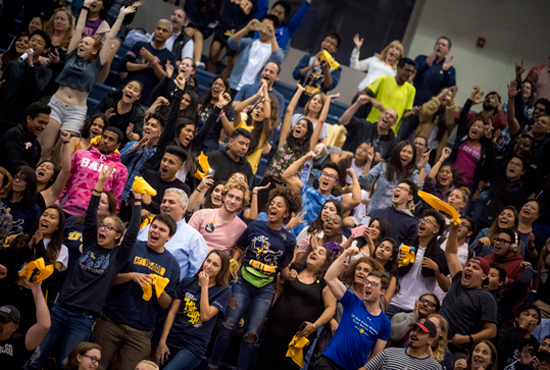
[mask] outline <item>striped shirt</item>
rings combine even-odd
[[[367,370],[441,370],[441,365],[431,357],[428,357],[420,359],[411,356],[407,353],[405,348],[387,348],[376,356],[370,361],[366,365]]]

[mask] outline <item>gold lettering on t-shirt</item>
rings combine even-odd
[[[134,259],[133,263],[134,265],[138,265],[146,267],[153,271],[159,275],[163,276],[166,270],[166,269],[159,265],[146,258],[141,258],[143,257],[136,256]]]

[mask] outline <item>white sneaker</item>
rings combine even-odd
[[[196,68],[206,69],[205,68],[205,64],[201,61],[197,61],[196,64]]]

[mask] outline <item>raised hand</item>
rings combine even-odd
[[[450,88],[444,88],[439,94],[437,97],[437,99],[441,102],[443,99],[451,90]]]
[[[339,98],[340,97],[340,93],[336,93],[336,94],[327,95],[327,99],[328,98],[331,100],[335,100]]]
[[[508,89],[508,95],[509,99],[512,99],[516,97],[519,92],[517,89],[517,83],[514,79],[514,81],[511,81],[510,84],[507,85]]]
[[[436,53],[434,52],[426,57],[426,64],[431,67],[436,58]]]
[[[149,141],[150,138],[144,135],[142,139],[141,139],[133,146],[131,150],[135,152],[137,152],[144,148]]]
[[[317,155],[315,152],[311,151],[309,153],[305,155],[305,159],[306,161],[315,159]]]
[[[136,12],[138,7],[142,5],[144,3],[140,1],[139,1],[130,6],[126,7],[123,7],[120,9],[119,16],[125,17],[127,15]]]
[[[475,105],[480,104],[484,95],[484,92],[480,91],[480,87],[476,85],[475,85],[472,90],[471,94],[470,95],[470,100],[472,100],[474,106]]]
[[[485,125],[484,128],[485,137],[489,139],[493,138],[492,137],[493,128],[491,119],[488,119],[488,124]]]
[[[533,360],[534,360],[535,356],[532,357],[531,354],[533,347],[528,345],[524,347],[523,347],[520,359],[520,364],[524,365],[525,366],[530,365]]]
[[[423,167],[425,168],[428,162],[431,151],[431,149],[424,153],[423,153],[422,157],[419,162],[418,167],[423,168]]]
[[[210,188],[213,184],[214,182],[213,175],[208,175],[203,178],[198,186],[198,189],[201,191],[205,191]]]
[[[372,162],[375,156],[375,154],[374,147],[370,144],[368,144],[367,155],[367,157],[368,161]]]
[[[174,67],[169,60],[166,61],[165,69],[167,77],[170,78],[172,77],[174,71]]]
[[[287,224],[287,225],[289,228],[289,229],[306,222],[307,221],[302,219],[305,215],[305,211],[304,211],[293,215],[293,216]]]
[[[301,84],[297,83],[296,85],[298,90],[301,92],[305,91],[305,89]]]
[[[99,174],[98,179],[98,183],[104,184],[107,180],[112,174],[114,170],[113,162],[111,162],[107,168],[107,166],[103,166]]]
[[[218,97],[218,102],[215,104],[220,108],[222,108],[226,106],[231,103],[231,95],[226,92],[227,93],[220,94]]]
[[[174,81],[174,82],[178,88],[178,89],[183,90],[184,90],[186,83],[186,81],[185,74],[180,72]]]
[[[114,108],[112,107],[108,109],[107,109],[104,114],[105,115],[107,119],[109,119],[113,116],[115,115]]]
[[[357,101],[355,101],[361,105],[363,105],[369,102],[371,99],[368,95],[364,94],[360,94],[362,95],[359,95]]]
[[[209,276],[206,272],[202,271],[199,274],[199,286],[202,288],[208,288],[209,280]]]
[[[451,98],[449,102],[450,105],[453,101],[459,89],[457,85],[450,87],[451,93]]]
[[[411,111],[411,114],[416,115],[418,114],[421,108],[421,106],[414,106]]]
[[[134,125],[133,123],[129,123],[128,127],[126,129],[126,136],[128,137],[133,133]]]
[[[453,63],[454,58],[452,55],[449,59],[445,59],[445,60],[442,66],[442,70],[447,71],[449,70]]]
[[[61,132],[60,130],[60,135],[59,135],[63,143],[64,142],[69,142],[71,138],[71,134],[69,132],[62,130]]]
[[[261,22],[258,19],[254,18],[249,22],[247,26],[246,26],[249,31],[254,31],[258,30],[258,24]]]
[[[445,147],[442,152],[441,155],[441,159],[442,157],[443,161],[447,159],[451,154],[452,153],[452,149]]]
[[[352,246],[347,249],[344,250],[344,254],[346,254],[348,256],[354,256],[359,254],[359,248],[355,246]]]
[[[354,45],[355,43],[355,48],[359,51],[364,41],[364,40],[362,37],[361,39],[359,34],[355,34],[355,35],[353,39]]]
[[[521,60],[521,64],[518,65],[516,61],[515,64],[515,70],[516,76],[520,81],[522,75],[525,71],[523,59]]]
[[[346,171],[346,174],[352,178],[352,179],[356,178],[356,175],[352,168],[348,168]]]

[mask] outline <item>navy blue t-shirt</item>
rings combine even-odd
[[[283,228],[279,230],[274,230],[268,227],[266,221],[253,221],[245,230],[236,242],[237,247],[247,250],[242,260],[242,266],[248,266],[267,276],[275,276],[280,271],[282,262],[290,263],[293,257],[294,250],[296,246],[296,240],[293,234]]]
[[[261,0],[229,0],[225,5],[222,13],[220,17],[220,22],[229,28],[235,28],[235,32],[246,25],[250,20],[254,18],[257,12],[258,8],[258,4]]]
[[[167,340],[167,346],[179,349],[186,349],[201,357],[205,354],[217,316],[216,315],[206,322],[202,322],[200,314],[200,310],[201,288],[198,282],[198,277],[187,277],[181,281],[175,294],[175,299],[182,300],[175,318]],[[230,290],[229,286],[215,286],[208,288],[209,305],[218,308],[219,312],[224,312],[230,295]]]
[[[6,209],[12,215],[13,223],[9,234],[17,234],[21,233],[25,234],[29,232],[38,221],[41,215],[41,211],[40,207],[36,204],[30,204],[26,202],[22,201],[13,203],[7,199],[3,199],[3,202]]]
[[[130,281],[119,285],[113,285],[110,292],[103,310],[106,315],[112,320],[138,330],[147,331],[153,331],[157,313],[162,309],[158,303],[155,290],[149,302],[142,299],[143,293],[142,287],[131,279]],[[174,297],[180,278],[180,269],[179,264],[173,255],[166,250],[162,253],[158,253],[147,246],[147,241],[138,241],[134,246],[132,253],[127,263],[123,268],[120,273],[125,273],[134,272],[146,274],[157,274],[170,280],[164,291],[170,296]]]

